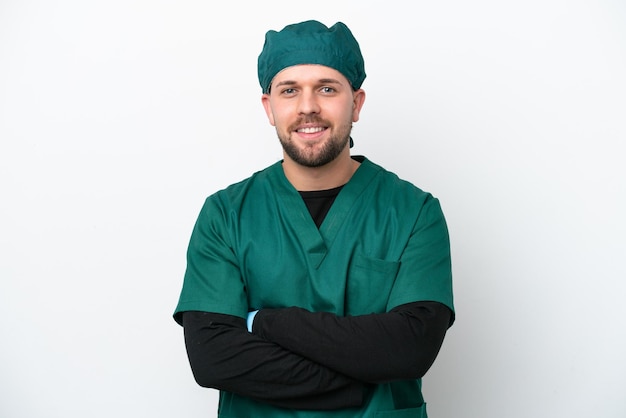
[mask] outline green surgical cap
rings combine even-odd
[[[317,64],[330,67],[342,73],[349,81],[353,89],[360,88],[366,76],[364,68],[364,61],[358,43],[347,26],[340,21],[329,28],[317,21],[310,20],[303,22],[286,26],[279,32],[271,30],[266,33],[264,47],[258,58],[258,78],[264,94],[268,93],[273,78],[282,70],[288,67],[301,64]]]

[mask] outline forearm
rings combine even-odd
[[[334,409],[360,405],[364,398],[365,384],[348,377],[247,332],[244,319],[232,316],[200,312],[184,312],[183,319],[187,351],[194,377],[199,385],[231,392],[260,401],[283,407],[305,409]]]
[[[387,313],[344,317],[322,312],[314,313],[298,308],[270,309],[259,311],[254,320],[253,332],[263,338],[311,360],[356,379],[374,383],[423,377],[433,363],[438,353],[449,325],[451,312],[446,306],[435,302],[416,302],[398,307]]]

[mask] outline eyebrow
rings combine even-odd
[[[325,78],[318,80],[317,84],[336,84],[340,85],[342,84],[339,80],[331,78]],[[286,80],[280,82],[276,84],[275,88],[282,86],[290,86],[298,84],[296,81],[290,80]]]

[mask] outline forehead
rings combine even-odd
[[[304,64],[287,67],[276,74],[271,84],[275,85],[279,83],[314,83],[322,81],[328,82],[330,79],[343,85],[349,86],[350,84],[346,77],[341,73],[333,68],[322,65],[310,64]]]

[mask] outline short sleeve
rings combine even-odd
[[[388,303],[388,310],[400,305],[416,301],[432,301],[439,302],[447,306],[454,312],[450,244],[448,229],[445,218],[438,200],[430,195],[423,202],[407,244],[400,259],[400,267]]]
[[[226,204],[221,200],[219,193],[207,198],[195,223],[187,251],[187,264],[182,288],[178,303],[174,313],[174,319],[182,325],[182,313],[186,311],[199,311],[219,313],[237,316],[245,318],[247,314],[247,300],[244,286],[231,238],[232,230],[233,215]]]

